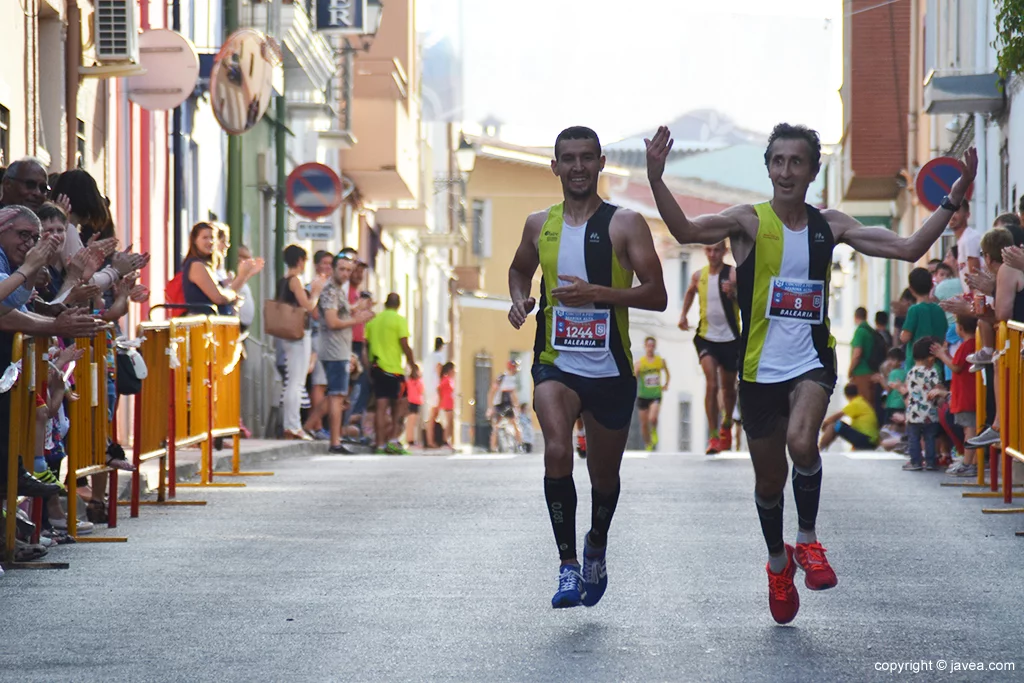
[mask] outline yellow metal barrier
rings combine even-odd
[[[1021,339],[1024,332],[1024,322],[1012,321],[1001,325],[999,348],[1004,351],[997,365],[998,380],[996,386],[999,407],[1001,447],[1002,455],[998,460],[1002,470],[1002,492],[991,497],[1002,497],[1004,504],[1012,504],[1014,489],[1012,467],[1014,459],[1024,463],[1024,443],[1020,421],[1022,417],[1022,398],[1024,377],[1022,373],[1024,346]],[[984,513],[995,514],[1024,513],[1024,507],[983,508]],[[993,489],[997,488],[995,474],[993,474]]]
[[[70,403],[68,411],[70,426],[67,441],[68,467],[68,533],[81,542],[125,542],[127,538],[119,537],[77,536],[77,479],[86,476],[108,473],[109,492],[108,527],[116,528],[116,509],[118,472],[107,466],[107,449],[110,425],[107,386],[107,361],[108,345],[113,343],[110,331],[91,338],[78,338],[74,341],[77,347],[85,350],[85,355],[76,365],[73,372],[74,390],[78,395],[78,400]],[[95,490],[93,495],[103,495]]]
[[[170,322],[145,322],[138,325],[137,336],[141,341],[138,351],[147,367],[147,377],[142,381],[141,392],[135,396],[134,409],[134,421],[133,454],[136,471],[133,475],[130,502],[130,517],[138,517],[140,505],[205,505],[207,501],[195,500],[175,500],[176,490],[176,475],[175,450],[170,437],[171,414],[175,409],[171,387],[171,339]],[[141,471],[142,464],[154,459],[158,459],[157,499],[153,501],[140,501]]]
[[[172,343],[177,341],[181,367],[172,369],[175,390],[173,394],[176,407],[175,418],[177,433],[176,447],[199,444],[202,450],[200,465],[200,482],[177,484],[181,487],[245,487],[244,483],[222,483],[213,481],[213,439],[214,409],[212,400],[216,345],[209,316],[189,316],[171,319],[171,331]]]
[[[213,421],[211,433],[214,439],[232,438],[232,471],[214,473],[210,467],[210,477],[217,476],[272,476],[274,472],[240,472],[240,430],[241,400],[240,396],[241,382],[241,362],[244,345],[244,337],[240,334],[239,321],[237,317],[209,316],[213,347]]]

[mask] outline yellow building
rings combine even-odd
[[[509,359],[519,360],[520,368],[519,401],[532,403],[532,382],[529,374],[536,324],[531,320],[518,331],[512,328],[507,318],[511,303],[508,290],[508,269],[520,242],[527,215],[563,201],[561,183],[551,170],[552,149],[532,149],[484,138],[476,141],[476,162],[468,181],[466,196],[468,242],[462,249],[457,270],[459,281],[458,301],[463,335],[460,352],[456,358],[457,415],[462,443],[484,445],[489,432],[486,428],[477,435],[476,425],[488,423],[485,417],[487,394],[494,379],[503,372]],[[611,182],[626,175],[621,169],[607,167],[598,187],[601,196],[608,198]],[[539,270],[533,284],[533,295],[539,299]]]

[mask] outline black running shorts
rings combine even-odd
[[[397,400],[400,395],[401,387],[405,379],[403,375],[394,375],[381,370],[378,366],[374,365],[371,371],[371,377],[373,392],[377,400]]]
[[[837,379],[834,374],[823,368],[816,368],[787,381],[769,384],[740,381],[738,398],[743,427],[749,439],[756,439],[766,437],[772,434],[781,420],[790,418],[790,394],[800,382],[811,381],[825,389],[827,395],[831,396]]]
[[[722,368],[726,373],[737,373],[740,347],[739,339],[727,342],[715,342],[709,341],[699,336],[694,335],[694,345],[698,353],[698,358],[702,359],[706,356],[711,356]]]
[[[628,428],[632,418],[637,389],[637,380],[632,374],[609,378],[589,378],[567,373],[552,365],[534,364],[531,371],[535,387],[546,381],[555,381],[567,387],[577,394],[581,402],[582,411],[591,413],[598,423],[609,430],[620,430]]]

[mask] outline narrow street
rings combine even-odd
[[[547,681],[582,679],[593,681],[888,680],[913,676],[879,671],[881,663],[932,663],[923,680],[1015,680],[1024,668],[1019,636],[1024,623],[1018,597],[1024,578],[1020,516],[980,514],[992,501],[961,499],[959,489],[938,487],[943,474],[899,472],[899,461],[852,459],[849,454],[827,453],[819,532],[841,581],[836,589],[817,595],[803,588],[801,612],[791,627],[777,627],[768,615],[763,546],[751,494],[754,476],[745,457],[627,453],[622,495],[611,533],[608,592],[598,607],[553,611],[548,602],[555,589],[556,555],[543,505],[541,456],[384,457],[294,456],[271,462],[277,476],[250,480],[247,489],[181,490],[182,499],[206,497],[207,507],[144,509],[139,520],[124,519],[117,531],[130,537],[128,544],[83,544],[52,549],[50,558],[72,562],[69,571],[10,571],[1,582],[0,681]],[[938,661],[1013,662],[1017,672],[954,673],[937,669]],[[580,534],[590,513],[587,475],[577,468]],[[787,526],[795,534],[795,510],[789,500]]]

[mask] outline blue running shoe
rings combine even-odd
[[[562,565],[560,569],[558,590],[552,599],[552,608],[568,608],[579,606],[584,600],[586,595],[583,584],[583,578],[580,572],[579,565]]]
[[[582,601],[584,606],[591,607],[597,604],[603,596],[608,582],[607,575],[606,548],[595,548],[590,545],[588,534],[584,544],[584,548],[582,572],[584,593]]]

